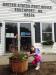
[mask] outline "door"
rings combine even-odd
[[[29,48],[31,47],[31,23],[20,23],[20,47],[21,51],[25,51],[30,49]]]
[[[18,26],[17,28],[17,23],[13,23],[7,22],[5,24],[5,39],[6,47],[5,45],[6,50],[5,48],[6,52],[11,52],[15,50],[18,50],[18,28],[17,30]]]

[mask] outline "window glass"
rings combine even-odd
[[[42,23],[42,41],[51,40],[52,40],[52,24],[50,23]]]
[[[42,33],[42,40],[44,41],[48,40],[52,40],[52,33]]]
[[[42,26],[42,32],[52,32],[52,24],[50,23],[43,23]]]
[[[23,51],[29,50],[32,44],[31,41],[31,23],[20,23],[20,49]]]
[[[12,52],[16,50],[18,50],[18,30],[17,23],[13,23],[7,22],[5,24],[5,39],[6,41],[5,42],[6,46],[5,44],[6,52]]]

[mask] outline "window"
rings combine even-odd
[[[52,40],[52,23],[42,23],[42,41]]]
[[[1,42],[1,31],[2,23],[0,23],[0,44]]]
[[[55,33],[55,37],[56,37],[56,33],[55,32],[56,32],[56,24],[55,22],[55,26],[54,28],[54,24],[50,23],[45,23],[35,22],[34,26],[35,28],[35,43],[45,42],[45,41],[49,40],[50,41],[54,41],[54,33]],[[55,28],[55,31],[54,30]]]

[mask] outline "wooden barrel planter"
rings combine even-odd
[[[9,63],[11,71],[14,72],[19,73],[20,72],[24,72],[28,70],[28,60],[21,61],[15,60],[10,60],[9,58]]]

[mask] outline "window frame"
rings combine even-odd
[[[43,42],[42,38],[43,40],[42,33],[42,25],[47,23],[48,24],[52,24],[52,33],[51,31],[52,35],[52,40],[55,41],[54,38],[54,23],[48,22],[43,22],[41,23],[40,24],[40,30],[41,42],[42,43]],[[46,33],[47,33],[47,32],[46,31]],[[50,32],[49,31],[49,33],[50,33]]]

